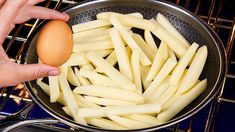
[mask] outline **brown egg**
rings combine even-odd
[[[38,36],[36,43],[36,50],[40,60],[44,63],[48,65],[55,66],[59,66],[66,62],[69,58],[72,52],[73,44],[72,33],[71,29],[67,23],[63,21],[59,20],[51,20],[53,21],[49,21],[46,25],[45,24],[39,33]]]

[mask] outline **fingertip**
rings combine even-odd
[[[68,14],[64,13],[62,13],[63,15],[63,19],[64,21],[68,21],[70,17]]]

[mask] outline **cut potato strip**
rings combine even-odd
[[[151,62],[147,56],[145,55],[143,51],[135,41],[130,35],[124,28],[122,24],[119,22],[117,18],[112,16],[110,19],[111,22],[116,29],[118,29],[118,30],[120,33],[122,37],[131,49],[134,50],[138,51],[140,54],[140,58],[141,62],[144,66],[152,64],[151,63]]]
[[[189,48],[181,59],[180,59],[172,73],[170,80],[170,84],[172,85],[176,85],[179,81],[182,76],[185,69],[189,64],[189,63],[192,59],[196,51],[199,46],[198,44],[194,43],[189,47]]]
[[[59,84],[60,84],[63,95],[64,98],[69,110],[71,111],[72,116],[76,122],[84,125],[88,125],[87,124],[84,118],[81,117],[77,115],[77,112],[79,108],[77,105],[76,100],[73,94],[72,90],[71,90],[66,78],[66,77],[62,72],[59,76]]]
[[[85,99],[96,104],[106,106],[113,106],[128,105],[133,105],[137,103],[128,102],[126,101],[116,100],[112,99],[104,98],[89,96],[84,96]]]
[[[120,125],[128,128],[129,129],[137,129],[150,127],[151,126],[142,122],[137,121],[123,117],[115,115],[108,115],[108,118]]]
[[[151,31],[155,29],[156,28],[158,27],[155,24],[148,20],[144,19],[131,16],[128,15],[118,14],[113,15],[118,18],[122,24],[129,27],[133,27],[145,30],[149,30]]]
[[[84,53],[72,53],[70,57],[66,62],[67,63],[62,64],[65,66],[74,66],[81,65],[85,64],[89,62],[86,58]]]
[[[108,39],[108,40],[97,41],[93,42],[84,43],[76,44],[73,45],[73,52],[77,53],[89,51],[100,50],[113,49],[113,46],[112,41]]]
[[[148,73],[148,75],[145,81],[152,81],[156,76],[161,69],[164,64],[166,61],[168,57],[168,49],[165,43],[162,41],[160,45],[159,49],[155,57],[150,69]]]
[[[77,77],[71,67],[68,67],[68,74],[67,78],[70,83],[75,86],[80,86],[80,83]]]
[[[168,50],[169,56],[168,54],[169,58],[170,58],[176,61],[177,61],[177,59],[174,53],[171,49],[168,48]]]
[[[48,84],[47,86],[47,84],[43,82],[38,79],[37,82],[37,83],[44,92],[49,96],[50,96],[50,88]],[[57,100],[60,104],[65,105],[66,105],[66,103],[64,99],[63,95],[60,91],[59,93],[59,98]]]
[[[50,102],[54,103],[55,102],[57,101],[60,95],[60,91],[58,79],[58,76],[49,76],[48,79],[49,79],[50,93]]]
[[[157,126],[158,125],[163,124],[163,122],[158,120],[157,118],[151,115],[143,114],[131,114],[133,115],[128,115],[124,117],[137,121],[142,122],[149,125],[153,126]]]
[[[128,57],[126,49],[121,37],[117,29],[113,28],[111,28],[109,33],[115,50],[116,55],[118,62],[119,69],[121,73],[127,77],[130,81],[133,81],[132,70],[131,71],[130,61]]]
[[[77,39],[78,38],[83,39],[83,38],[87,39],[89,37],[96,37],[98,35],[102,36],[102,35],[106,33],[107,35],[108,33],[108,31],[109,27],[100,27],[102,28],[97,28],[92,30],[88,30],[83,32],[75,33],[73,35],[74,40],[76,38]]]
[[[117,63],[118,62],[117,59],[115,50],[114,49],[110,55],[109,53],[109,55],[105,60],[110,64],[113,66],[115,66]],[[96,68],[95,71],[100,73],[104,73],[103,72],[100,68]]]
[[[84,77],[89,79],[90,80],[94,81],[96,85],[105,86],[115,87],[119,88],[120,86],[119,84],[114,81],[110,78],[104,75],[96,73],[96,72],[83,69],[82,67],[79,72],[80,75]]]
[[[92,125],[106,129],[115,130],[124,130],[128,129],[114,122],[104,118],[88,118],[86,119],[88,124]]]
[[[137,90],[135,84],[133,83],[129,80],[116,69],[106,61],[102,58],[93,53],[88,53],[87,56],[88,59],[95,65],[99,68],[107,75],[117,83],[124,89],[130,90],[133,91]]]
[[[74,43],[87,42],[101,39],[105,39],[109,38],[108,32],[108,28],[106,27],[104,28],[100,28],[86,31],[73,34],[73,41]]]
[[[192,89],[187,92],[179,97],[169,108],[164,111],[163,111],[156,117],[161,121],[167,121],[174,117],[174,116],[184,108],[195,99],[204,91],[207,85],[207,81],[205,78],[204,80],[195,85]]]
[[[104,117],[108,115],[122,115],[139,114],[146,114],[159,113],[161,109],[161,106],[158,104],[144,104],[140,105],[132,105],[118,106],[94,108],[80,108],[78,111],[78,115],[85,118],[94,117]]]
[[[131,60],[132,52],[131,48],[128,46],[126,46],[126,49],[129,60]]]
[[[80,68],[81,70],[81,68],[92,71],[94,70],[94,67],[89,63],[79,66]]]
[[[92,51],[90,52],[95,52],[95,54],[96,54],[103,58],[104,57],[108,56],[111,52],[112,53],[113,50],[109,49],[107,50],[100,50]]]
[[[144,66],[140,64],[141,76],[142,84],[145,91],[149,85],[152,81],[146,81],[146,78],[149,72],[150,68],[149,66]]]
[[[74,92],[79,94],[83,94],[92,96],[101,97],[112,99],[116,99],[119,100],[132,102],[137,103],[143,103],[144,100],[142,95],[137,94],[137,93],[121,89],[109,87],[101,86],[88,85],[90,86],[80,86],[74,89]]]
[[[114,123],[114,122],[107,119],[101,118],[87,118],[86,120],[88,124],[92,125],[106,129],[119,130],[121,130],[128,129],[124,127],[119,125],[116,123]],[[67,105],[66,107],[62,107],[62,108],[65,112],[67,114],[70,116],[72,116],[72,114],[68,108]]]
[[[68,67],[70,67],[66,65],[62,65],[60,68],[60,72],[65,74],[66,77],[68,73]]]
[[[90,101],[85,99],[83,96],[76,93],[74,93],[75,99],[77,100],[78,104],[82,104],[82,107],[85,108],[90,108],[88,107],[93,108],[99,108],[100,106]]]
[[[192,88],[193,84],[194,86],[195,84],[199,78],[200,75],[202,71],[206,61],[207,55],[208,53],[207,48],[206,46],[202,46],[201,49],[200,47],[196,53],[191,65],[190,66],[188,71],[178,91],[176,92],[179,94],[181,94],[187,91],[191,88]]]
[[[167,30],[162,27],[159,27],[157,28],[153,31],[151,32],[156,36],[162,41],[166,42],[167,46],[171,49],[176,53],[177,57],[181,58],[185,53],[187,49],[186,47],[185,49],[185,46],[181,44],[181,42],[167,31]]]
[[[92,20],[94,21],[85,22],[87,23],[82,23],[75,25],[72,26],[72,29],[74,33],[85,31],[98,28],[104,27],[111,26],[111,23],[106,21],[100,20]]]
[[[158,74],[153,81],[145,91],[143,94],[145,98],[146,99],[150,98],[156,89],[167,76],[172,70],[176,64],[177,63],[176,61],[171,59],[172,58],[169,58],[164,65]]]
[[[74,67],[76,68],[74,68],[75,74],[81,84],[81,85],[85,86],[83,85],[90,85],[91,84],[88,79],[83,77],[83,76],[80,75],[78,68]]]
[[[138,18],[136,14],[135,16],[133,15],[126,15],[117,13],[109,12],[103,12],[105,13],[100,13],[95,16],[99,19],[109,21],[113,15],[114,16],[117,17],[121,22],[122,23],[126,26],[129,27],[133,27],[145,30],[145,29],[150,30],[154,30],[156,27],[157,26],[150,21],[139,17]]]
[[[133,72],[134,82],[137,88],[138,93],[142,94],[143,90],[142,91],[141,77],[140,68],[139,53],[134,51],[132,54],[131,59],[131,64]]]
[[[145,30],[144,35],[145,40],[148,45],[149,45],[152,50],[153,50],[154,54],[156,54],[158,49],[154,40],[152,36],[150,31],[149,30]]]
[[[111,16],[113,16],[114,14],[114,16],[118,14],[119,14],[121,13],[111,12],[103,12],[96,15],[96,16],[98,20],[100,20],[109,21]],[[143,20],[143,15],[141,13],[137,12],[133,13],[127,14],[126,15],[134,16],[132,17],[142,18]]]
[[[163,105],[174,95],[177,90],[179,86],[177,85],[171,85],[167,87],[169,88],[165,89],[167,90],[163,92],[159,97],[160,98],[158,98],[153,102],[156,103]]]
[[[156,18],[157,22],[162,26],[170,33],[176,37],[187,49],[190,45],[189,42],[183,37],[171,23],[167,18],[160,13],[159,12]]]
[[[150,103],[152,103],[156,101],[162,94],[163,93],[166,91],[169,86],[169,80],[170,76],[168,75],[159,86],[159,88],[158,86],[152,95],[149,99],[145,100],[145,102]]]
[[[145,41],[139,34],[135,34],[134,32],[133,37],[135,41],[136,41],[139,46],[150,60],[153,61],[155,57],[155,52],[153,50]]]

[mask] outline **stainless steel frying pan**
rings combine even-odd
[[[226,57],[223,45],[221,41],[214,31],[210,27],[194,14],[176,5],[166,2],[162,1],[146,0],[99,0],[97,1],[89,0],[74,5],[64,10],[71,18],[68,23],[72,26],[73,25],[84,22],[96,19],[96,14],[103,12],[110,11],[122,13],[126,13],[139,12],[143,14],[144,18],[149,19],[156,17],[157,13],[160,12],[169,18],[169,19],[173,24],[183,35],[190,43],[196,42],[202,45],[207,45],[209,54],[203,73],[201,77],[208,79],[208,85],[206,90],[196,99],[189,105],[185,108],[170,121],[162,125],[149,128],[135,130],[138,131],[151,131],[156,130],[170,126],[190,117],[204,107],[218,92],[222,83],[226,70]],[[90,131],[109,131],[103,129],[91,126],[85,126],[75,123],[72,118],[66,115],[62,109],[62,105],[58,103],[51,103],[48,95],[44,93],[41,89],[36,83],[36,81],[25,82],[25,84],[31,96],[36,103],[51,115],[57,119],[53,122],[61,122],[77,129],[82,129]],[[40,29],[46,22],[46,20],[38,27],[28,41],[24,56],[22,62],[27,64],[32,63],[38,63],[37,55],[35,49],[35,40]]]

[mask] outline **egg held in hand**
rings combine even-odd
[[[36,49],[39,59],[44,63],[51,66],[59,66],[66,62],[69,58],[72,52],[73,44],[72,33],[71,29],[67,23],[63,21],[59,20],[51,20],[53,21],[49,21],[46,25],[45,24],[39,33],[38,36],[36,43]]]

